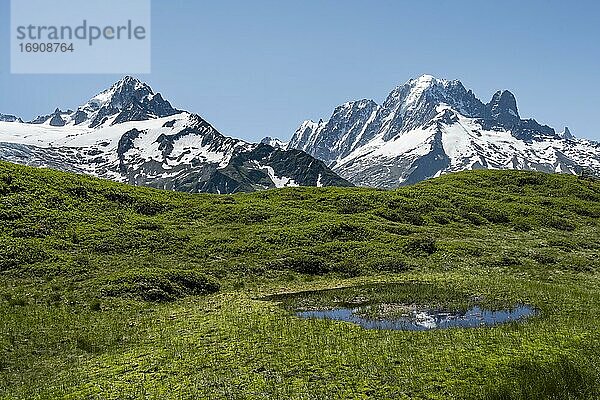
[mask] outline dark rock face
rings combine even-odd
[[[488,129],[503,129],[510,130],[516,138],[526,141],[538,140],[547,137],[557,137],[555,130],[545,125],[542,125],[533,119],[521,119],[518,112],[516,99],[510,91],[505,90],[503,91],[497,91],[487,105],[487,110],[488,114],[481,116],[484,119],[483,126]]]
[[[568,127],[565,127],[564,131],[562,135],[563,138],[568,140],[573,139],[574,139],[574,137],[570,131]]]
[[[79,125],[88,119],[88,114],[83,111],[79,110],[77,111],[76,111],[73,117],[74,123],[75,125]]]
[[[519,125],[521,121],[518,112],[516,100],[513,94],[507,90],[497,91],[493,96],[491,100],[487,105],[487,111],[488,109],[490,119],[499,125],[508,129],[511,129]],[[478,117],[486,117],[482,115]]]
[[[353,186],[350,182],[339,177],[322,162],[301,151],[295,150],[281,150],[265,144],[260,144],[250,151],[240,153],[232,159],[227,167],[219,172],[235,180],[245,176],[250,176],[250,171],[258,169],[260,173],[255,180],[257,184],[263,184],[269,188],[276,187],[275,183],[271,181],[268,175],[264,172],[264,168],[270,167],[276,177],[286,177],[294,181],[295,185],[304,186],[333,186],[346,187]]]
[[[521,120],[519,124],[515,129],[513,135],[519,139],[526,141],[539,140],[544,140],[544,138],[559,138],[554,129],[546,125],[542,125],[533,119],[527,119],[525,120]]]
[[[52,126],[56,126],[58,127],[63,126],[65,125],[65,121],[63,120],[59,114],[54,114],[50,120],[49,124]]]
[[[334,157],[342,157],[350,151],[352,143],[356,140],[364,123],[367,123],[369,118],[378,106],[373,100],[362,100],[356,102],[348,103],[335,109],[331,118],[325,125],[324,129],[334,134],[324,136],[316,143],[315,154],[318,159],[328,159]],[[341,134],[348,135],[346,139],[342,141]]]
[[[124,134],[120,139],[118,143],[117,152],[118,156],[121,158],[130,150],[134,148],[134,141],[140,136],[142,132],[136,129],[132,129]]]
[[[60,127],[65,125],[66,123],[63,117],[68,116],[72,111],[70,110],[62,111],[57,107],[54,112],[51,114],[43,116],[39,116],[29,123],[36,124],[43,124],[48,122],[50,126]]]
[[[439,131],[435,134],[432,146],[431,151],[414,162],[403,184],[413,184],[431,177],[435,175],[438,171],[443,170],[450,165],[450,159],[445,153],[443,148],[441,131]]]
[[[303,125],[292,138],[287,149],[299,149],[307,152],[316,158],[325,161],[329,166],[337,159],[342,158],[349,154],[358,146],[371,140],[378,131],[378,120],[373,120],[373,116],[378,114],[379,106],[372,100],[362,100],[355,102],[350,102],[336,108],[328,121]]]

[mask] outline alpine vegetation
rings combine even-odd
[[[588,177],[523,171],[464,171],[393,190],[292,187],[232,195],[190,194],[132,186],[86,176],[0,162],[0,383],[1,399],[247,399],[587,399],[600,399],[600,257],[600,181]]]

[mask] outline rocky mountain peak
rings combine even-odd
[[[448,80],[435,78],[434,76],[425,74],[418,78],[409,80],[405,85],[409,87],[408,95],[406,98],[405,102],[409,104],[413,103],[417,100],[424,94],[436,89],[444,88],[448,86],[449,82]]]
[[[559,134],[560,137],[564,139],[573,139],[575,138],[568,127],[565,127],[563,132]]]
[[[137,79],[130,76],[126,76],[108,88],[93,98],[87,103],[93,108],[108,105],[119,109],[127,106],[134,100],[141,101],[142,98],[155,95],[151,87]]]
[[[491,100],[487,105],[491,118],[499,123],[499,124],[508,128],[513,127],[518,125],[520,121],[520,117],[518,111],[516,99],[514,95],[509,90],[498,90],[493,96]]]
[[[95,96],[74,111],[69,110],[64,112],[57,108],[53,113],[35,118],[31,123],[40,124],[49,124],[53,126],[79,125],[97,128],[106,124],[111,125],[132,121],[142,121],[174,115],[182,111],[173,108],[169,102],[163,98],[160,93],[155,93],[150,86],[131,76],[126,76]]]
[[[79,125],[97,128],[106,124],[111,125],[131,121],[141,121],[169,116],[177,114],[182,111],[173,108],[169,102],[163,98],[160,93],[155,93],[150,86],[131,76],[126,76],[82,105],[78,107],[76,111],[68,110],[64,112],[57,108],[53,113],[36,117],[31,123],[36,124],[48,124],[52,126]]]

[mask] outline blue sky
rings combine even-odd
[[[461,81],[486,103],[498,88],[515,92],[522,117],[535,118],[560,130],[567,124],[576,136],[600,140],[600,128],[597,122],[600,105],[600,1],[477,1],[321,0],[285,1],[278,0],[230,1],[154,0],[152,12],[152,74],[138,75],[177,107],[199,113],[224,134],[255,141],[267,135],[288,139],[303,119],[328,118],[335,106],[352,99],[369,98],[381,102],[392,88],[424,73]],[[11,75],[9,56],[9,0],[0,0],[0,112],[20,115],[26,119],[60,108],[74,108],[121,77],[117,75]]]

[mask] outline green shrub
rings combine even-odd
[[[0,238],[0,271],[6,271],[11,269],[23,267],[46,260],[50,257],[42,244],[36,241],[27,239]]]
[[[576,225],[567,219],[562,217],[556,216],[551,216],[549,220],[547,222],[549,226],[555,229],[565,231],[573,231],[576,229]]]
[[[35,223],[30,223],[19,225],[13,229],[12,236],[16,238],[41,238],[52,235],[55,229],[51,226],[51,222],[49,221],[47,222]]]
[[[488,206],[488,207],[482,209],[480,213],[482,216],[490,222],[496,224],[506,223],[509,222],[509,217],[507,213],[503,210]]]
[[[147,216],[154,216],[165,211],[168,208],[163,204],[155,200],[147,199],[143,200],[136,200],[134,204],[134,210],[139,214]]]
[[[535,185],[542,185],[546,183],[546,177],[544,174],[534,173],[530,173],[530,174],[522,176],[518,176],[515,180],[515,182],[518,186]]]
[[[299,273],[311,275],[318,275],[330,272],[331,270],[325,261],[321,257],[304,253],[300,254],[296,254],[289,256],[282,260],[275,261],[270,263],[270,266],[276,269],[288,269]]]
[[[98,300],[93,300],[90,305],[90,309],[93,311],[101,311],[101,302]]]
[[[365,272],[360,263],[352,260],[345,260],[340,263],[334,265],[332,271],[339,273],[345,276],[352,277],[360,276]]]
[[[218,222],[223,223],[234,223],[251,224],[263,222],[271,218],[272,214],[264,210],[255,209],[254,207],[241,207],[237,205],[226,205],[228,206],[218,208],[218,212],[214,213]]]
[[[393,257],[389,256],[375,259],[371,261],[367,264],[369,270],[374,271],[381,272],[385,272],[398,273],[407,271],[413,268],[413,265],[409,263],[406,259],[400,256]]]
[[[355,214],[368,211],[373,207],[363,196],[352,196],[348,195],[337,199],[336,204],[337,212],[340,214]]]
[[[478,226],[486,224],[488,222],[485,218],[478,214],[473,212],[467,212],[462,215],[467,221],[468,221],[472,224]]]
[[[121,189],[111,188],[104,189],[103,194],[106,199],[112,202],[118,203],[120,205],[130,205],[134,203],[135,199],[128,193]]]
[[[98,345],[95,344],[93,340],[87,337],[81,336],[77,338],[76,339],[76,346],[78,349],[90,354],[98,354],[102,352],[102,347]]]
[[[437,211],[439,212],[434,212],[430,215],[432,220],[436,223],[441,225],[445,225],[450,223],[454,221],[455,219],[453,215],[449,213],[441,211]]]
[[[22,307],[26,306],[27,305],[27,301],[25,298],[21,297],[16,297],[9,296],[7,300],[9,305],[13,307],[17,306]]]
[[[83,185],[78,185],[76,186],[68,187],[65,189],[66,193],[76,198],[83,199],[87,199],[89,196],[89,191],[87,187]]]
[[[318,227],[318,231],[323,233],[323,239],[328,240],[351,241],[359,241],[367,239],[369,235],[367,230],[362,226],[356,224],[345,222],[339,222],[341,223],[330,224]]]
[[[425,221],[423,217],[420,212],[413,210],[395,209],[381,208],[375,213],[385,219],[389,221],[408,224],[412,225],[421,226],[425,224]]]
[[[25,187],[19,182],[15,179],[14,175],[8,173],[4,173],[0,175],[0,195],[7,195],[24,191]]]
[[[580,257],[570,257],[561,261],[560,267],[565,270],[568,270],[578,272],[590,272],[594,270],[593,262],[584,258]]]
[[[15,208],[4,208],[1,204],[0,206],[0,221],[4,221],[9,222],[18,220],[24,217],[22,211]]]
[[[116,274],[104,280],[101,284],[101,293],[106,296],[136,298],[148,301],[171,301],[189,295],[203,295],[217,292],[220,288],[219,283],[213,278],[194,271],[155,269],[132,270]]]
[[[155,231],[159,231],[163,229],[164,228],[162,224],[154,221],[143,220],[145,221],[139,221],[134,224],[135,229],[138,230]]]
[[[536,252],[531,255],[531,258],[541,265],[551,265],[556,263],[557,261],[556,257],[554,255],[544,252]]]
[[[520,265],[521,263],[520,259],[516,256],[507,254],[503,254],[492,263],[496,265],[496,266],[507,267]]]
[[[515,231],[522,232],[528,232],[532,230],[533,228],[533,224],[530,220],[526,218],[517,217],[512,219],[511,224],[511,225]]]
[[[424,255],[422,254],[431,255],[437,251],[437,247],[436,242],[433,238],[429,237],[419,237],[415,238],[410,238],[405,244],[404,248],[405,252],[414,255]]]
[[[413,226],[405,224],[389,224],[380,226],[377,227],[385,232],[400,236],[407,236],[416,232],[416,230]]]

